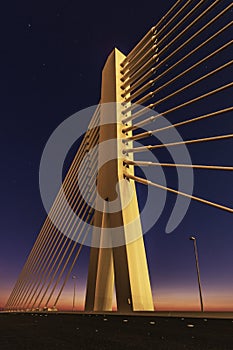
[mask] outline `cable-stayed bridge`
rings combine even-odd
[[[215,122],[216,117],[230,118],[233,107],[229,105],[229,98],[233,84],[230,78],[232,43],[230,38],[232,5],[226,1],[176,1],[169,11],[161,19],[126,56],[116,48],[109,56],[103,69],[100,101],[93,115],[88,128],[47,217],[5,307],[8,310],[28,310],[54,308],[59,307],[59,300],[76,264],[82,248],[90,237],[90,255],[85,307],[87,311],[111,311],[114,286],[116,291],[117,306],[119,311],[131,311],[154,310],[151,287],[136,187],[135,183],[174,193],[186,211],[189,201],[184,204],[183,199],[198,201],[202,205],[207,205],[232,213],[232,207],[192,193],[192,173],[195,168],[205,171],[232,171],[233,167],[219,164],[194,164],[174,152],[173,162],[169,161],[163,162],[148,160],[147,153],[155,154],[158,149],[177,149],[192,144],[212,143],[216,141],[224,142],[233,137],[232,133],[218,133],[218,129],[201,138],[177,139],[169,132],[184,127],[202,126],[207,120]],[[160,168],[176,168],[179,176],[179,188],[173,188],[134,173],[137,167],[150,168],[155,172]],[[186,192],[184,182],[188,175],[190,181]],[[183,215],[177,212],[175,217]],[[184,174],[182,168],[189,172]]]

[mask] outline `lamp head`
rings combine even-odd
[[[197,239],[193,236],[189,237],[190,240],[195,241]]]

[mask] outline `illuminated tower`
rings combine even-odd
[[[106,213],[96,212],[94,222],[96,226],[111,228],[119,227],[117,234],[121,236],[119,240],[124,241],[124,245],[114,247],[114,242],[110,242],[110,247],[106,248],[91,248],[85,309],[88,311],[107,311],[112,310],[112,302],[114,283],[115,282],[117,305],[118,311],[147,310],[154,310],[146,256],[139,213],[139,210],[134,182],[124,179],[123,171],[125,166],[122,159],[122,152],[121,143],[118,144],[113,151],[115,154],[115,159],[109,162],[99,169],[97,185],[98,191],[102,198],[105,199],[105,207],[103,211],[106,212],[109,203],[116,199],[116,183],[119,183],[119,193],[121,205],[121,210],[116,213]],[[122,132],[123,125],[121,120],[122,118],[120,103],[125,101],[122,96],[121,83],[121,63],[126,57],[118,50],[115,48],[108,58],[103,70],[102,77],[101,104],[112,102],[117,102],[111,110],[111,120],[113,117],[113,123],[106,124],[107,120],[102,121],[100,128],[100,143],[112,139],[120,140],[125,136]],[[100,112],[100,119],[109,117],[107,110]],[[128,200],[130,193],[134,193],[128,205],[124,206]],[[127,171],[133,174],[133,167],[128,167]],[[126,225],[133,221],[133,225]],[[92,235],[95,235],[95,227]],[[132,160],[132,156],[128,157]],[[106,149],[105,152],[110,151]]]

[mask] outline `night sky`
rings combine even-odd
[[[0,282],[0,307],[3,307],[23,266],[46,216],[39,193],[39,170],[40,158],[47,140],[55,128],[63,121],[75,112],[100,102],[101,72],[107,57],[115,46],[126,55],[141,38],[167,11],[174,4],[173,0],[142,2],[137,4],[133,1],[120,2],[80,2],[72,0],[28,1],[6,1],[1,6],[0,84],[1,100],[1,209]],[[160,310],[184,309],[198,309],[198,290],[193,249],[189,236],[194,234],[197,238],[205,309],[210,310],[233,310],[233,250],[232,214],[193,201],[184,219],[177,229],[169,234],[165,234],[165,228],[175,200],[175,196],[168,194],[165,209],[155,226],[145,236],[155,307]],[[232,208],[233,177],[232,172],[208,170],[195,170],[194,194]],[[233,139],[188,146],[194,164],[225,165],[233,165],[232,153]],[[184,139],[191,139],[233,133],[232,113],[217,116],[210,121],[193,123],[178,130]],[[181,110],[168,118],[171,122],[183,120],[230,106],[232,102],[232,91],[228,90],[198,104]],[[227,68],[206,82],[162,105],[157,108],[159,112],[231,81],[232,69]],[[231,59],[233,48],[229,48],[220,55],[212,59],[180,82],[182,86]],[[88,248],[84,248],[74,272],[78,275],[78,304],[82,307],[88,260]],[[193,58],[194,63],[229,40],[233,30],[228,30]],[[192,44],[192,48],[231,20],[232,9],[211,29],[206,31]],[[72,281],[70,281],[62,297],[60,305],[64,308],[72,307]],[[175,170],[165,169],[170,187],[176,187],[175,178],[176,174]],[[223,0],[219,6],[207,16],[207,21],[231,2]],[[164,150],[157,154],[159,161],[171,161]],[[172,88],[161,93],[162,98],[180,86],[174,84]],[[181,65],[171,77],[186,68]],[[142,197],[143,186],[139,185],[138,190]],[[207,0],[204,7],[212,3]],[[206,21],[202,21],[197,29]],[[193,63],[189,61],[187,66]]]

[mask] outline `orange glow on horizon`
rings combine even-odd
[[[190,288],[186,289],[167,288],[165,289],[153,290],[153,295],[155,310],[158,311],[199,311],[200,307],[198,291]],[[218,311],[233,312],[233,295],[229,292],[216,287],[215,289],[210,291],[204,290],[203,296],[204,302],[204,307],[205,311]],[[72,311],[73,307],[73,288],[70,286],[66,286],[57,306],[58,310],[66,311]],[[83,311],[85,303],[85,294],[86,290],[85,286],[79,286],[76,292],[75,305],[75,311]],[[1,289],[0,304],[0,308],[4,308],[11,290],[8,286]],[[113,301],[113,311],[117,311],[115,294],[114,292]]]

